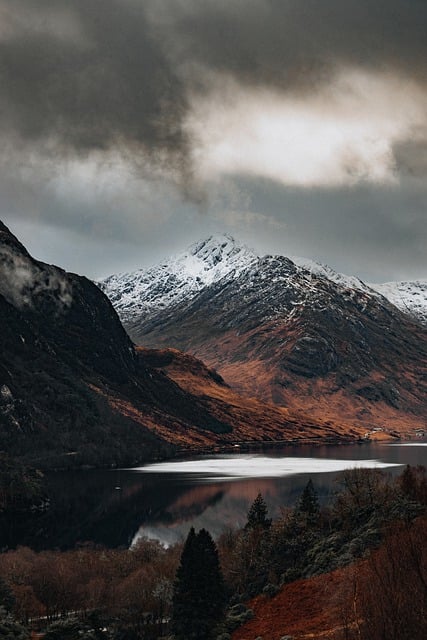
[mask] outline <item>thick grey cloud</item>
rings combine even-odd
[[[427,244],[427,190],[423,182],[408,178],[404,184],[385,187],[373,184],[356,185],[352,187],[313,189],[291,188],[272,181],[237,176],[210,188],[208,208],[201,211],[179,198],[177,192],[160,190],[155,183],[148,186],[142,202],[137,203],[141,195],[136,185],[124,185],[113,203],[107,193],[94,200],[85,200],[77,189],[74,197],[61,198],[37,185],[25,195],[21,193],[21,209],[12,210],[13,200],[5,203],[3,185],[0,181],[0,208],[8,212],[4,219],[32,253],[38,258],[96,278],[153,264],[165,257],[212,233],[225,231],[262,253],[303,256],[325,263],[339,271],[358,276],[368,282],[427,278],[425,251]]]
[[[209,81],[206,71],[231,74],[244,84],[271,85],[285,91],[303,90],[310,92],[320,83],[326,83],[339,66],[399,71],[421,82],[426,82],[427,60],[427,3],[421,0],[321,0],[195,0],[0,0],[2,27],[0,31],[0,130],[3,135],[15,130],[22,137],[63,152],[72,150],[80,153],[117,147],[126,148],[134,158],[142,150],[156,160],[184,161],[190,143],[182,126],[188,107],[187,90],[203,91]]]
[[[186,108],[185,92],[180,81],[147,23],[143,4],[126,0],[12,0],[1,0],[0,7],[2,26],[0,33],[0,131],[4,137],[14,132],[22,139],[39,145],[39,151],[49,155],[86,154],[94,150],[123,149],[137,162],[142,154],[159,163],[169,162],[179,166],[185,160],[187,142],[180,123]]]
[[[427,92],[427,2],[421,0],[137,0],[0,0],[0,216],[21,232],[37,256],[95,276],[148,263],[214,230],[227,230],[263,251],[301,254],[331,263],[335,267],[371,280],[425,277],[427,186],[427,116],[422,120]],[[369,90],[381,76],[381,99],[393,109],[393,92],[398,92],[401,78],[407,95],[399,114],[384,114],[386,135],[392,129],[383,154],[394,172],[395,184],[367,183],[362,170],[353,185],[299,181],[299,188],[260,178],[255,168],[239,176],[248,163],[199,177],[201,131],[204,124],[210,141],[203,101],[214,106],[213,128],[236,96],[244,107],[246,95],[263,109],[264,92],[273,92],[279,121],[281,97],[297,104],[316,102],[316,117],[333,125],[338,101],[336,79],[357,77],[354,70],[370,79],[357,87],[355,104],[362,104],[368,138],[376,128],[383,104],[373,113]],[[346,126],[358,137],[358,118],[348,119],[353,104],[345,105]],[[249,119],[238,132],[254,136]],[[349,175],[353,171],[352,148],[348,148]],[[227,93],[217,89],[230,86],[227,104],[220,102]],[[197,111],[199,127],[188,126]],[[341,103],[347,89],[339,86]],[[411,102],[419,102],[412,115]],[[33,229],[42,230],[37,239]]]
[[[174,52],[183,63],[199,63],[212,70],[234,74],[243,82],[279,86],[284,90],[305,89],[311,91],[316,84],[326,82],[338,66],[356,66],[371,70],[396,69],[425,83],[427,64],[427,40],[425,36],[427,23],[427,3],[423,0],[333,0],[227,0],[186,0],[179,2],[168,0],[161,2],[153,1],[151,14],[168,32],[176,48]]]
[[[300,255],[325,263],[339,271],[355,275],[369,282],[383,282],[389,280],[427,278],[426,248],[427,244],[427,188],[421,181],[414,183],[411,178],[398,185],[385,187],[379,185],[365,184],[333,189],[292,189],[267,180],[256,181],[239,178],[240,189],[252,192],[251,210],[261,212],[282,225],[282,229],[258,229],[256,236],[259,248],[263,251],[287,255]]]

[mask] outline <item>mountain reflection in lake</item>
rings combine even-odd
[[[94,470],[52,473],[47,475],[52,497],[52,509],[33,518],[0,523],[0,548],[12,547],[18,544],[26,544],[36,549],[57,547],[65,549],[86,541],[111,547],[129,546],[143,536],[158,540],[167,545],[184,538],[191,526],[206,528],[216,537],[226,528],[243,526],[248,509],[258,492],[262,493],[267,503],[270,516],[279,516],[281,508],[295,504],[308,480],[311,477],[322,502],[337,490],[342,469],[358,466],[383,468],[386,472],[399,473],[404,464],[427,464],[426,442],[416,442],[399,445],[371,444],[340,446],[310,446],[288,447],[271,451],[264,450],[262,454],[223,456],[169,462],[128,470]]]
[[[179,479],[183,474],[189,482],[196,484],[169,507],[168,512],[171,521],[146,522],[141,526],[133,541],[135,543],[141,536],[156,539],[165,544],[170,544],[185,538],[190,523],[197,528],[206,528],[216,537],[226,528],[242,527],[245,523],[248,507],[258,492],[262,493],[270,508],[270,515],[276,516],[282,506],[288,506],[296,502],[310,476],[314,479],[316,488],[321,498],[326,499],[336,485],[336,474],[350,467],[387,469],[401,466],[400,463],[386,462],[376,459],[337,459],[331,458],[282,456],[248,455],[224,456],[177,462],[166,462],[149,465],[134,470],[146,474],[169,475],[171,479]]]

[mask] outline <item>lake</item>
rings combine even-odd
[[[113,547],[129,547],[141,537],[156,539],[167,545],[185,538],[191,526],[206,528],[216,537],[226,528],[242,526],[245,522],[248,509],[257,494],[261,492],[268,506],[270,516],[278,516],[282,507],[295,505],[308,479],[312,479],[321,501],[325,501],[339,488],[339,479],[344,469],[358,466],[381,469],[392,474],[399,473],[406,464],[427,466],[427,441],[415,441],[396,444],[376,443],[334,446],[326,445],[285,447],[271,451],[266,448],[255,453],[239,453],[164,462],[133,469],[101,470],[85,470],[49,473],[46,477],[53,503],[48,511],[30,516],[20,516],[0,523],[0,549],[25,544],[35,549],[52,548],[66,549],[85,542]]]

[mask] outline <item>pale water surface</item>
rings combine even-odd
[[[133,469],[145,473],[173,473],[196,474],[201,481],[209,482],[221,480],[233,480],[247,478],[276,478],[305,473],[328,473],[342,471],[350,467],[367,468],[378,468],[383,469],[395,466],[401,466],[401,463],[390,463],[375,459],[361,460],[357,458],[351,459],[335,459],[307,457],[275,457],[259,455],[249,455],[241,454],[186,461],[157,463]]]

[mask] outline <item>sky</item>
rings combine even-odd
[[[95,278],[151,265],[214,232],[227,233],[263,254],[301,255],[371,282],[427,278],[427,4],[426,0],[139,0],[0,0],[0,217],[38,259]]]

